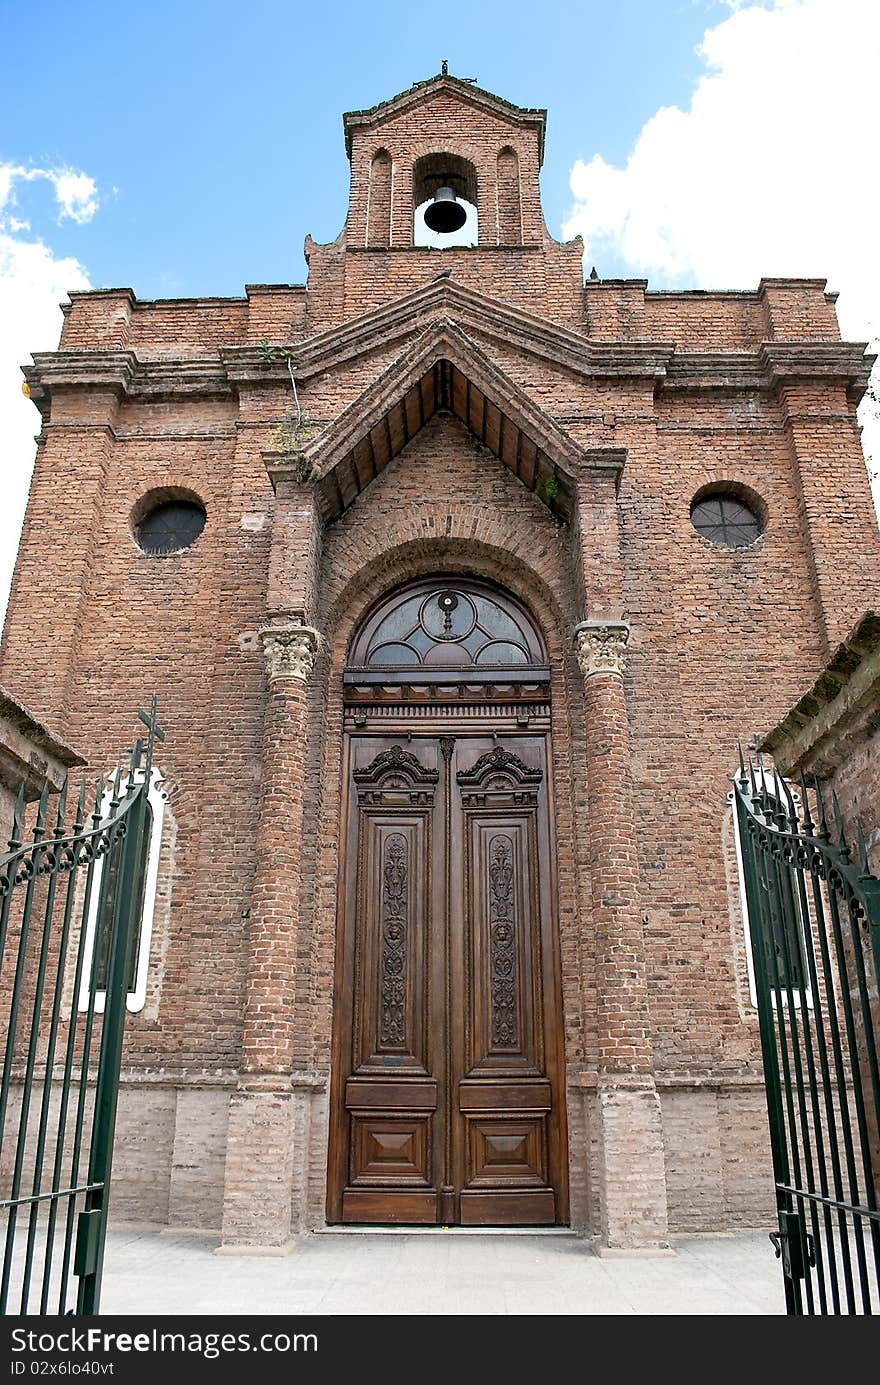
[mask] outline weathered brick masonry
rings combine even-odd
[[[451,77],[438,77],[345,122],[352,174],[349,219],[333,245],[307,243],[308,285],[248,286],[245,298],[139,302],[129,289],[72,293],[59,351],[38,354],[26,373],[44,422],[5,632],[0,682],[102,772],[129,740],[133,708],[155,689],[168,736],[160,761],[169,791],[165,917],[155,921],[150,1005],[130,1019],[114,1193],[116,1216],[220,1229],[228,1244],[278,1244],[324,1219],[341,808],[342,668],[353,635],[374,601],[409,578],[454,572],[498,582],[531,610],[550,651],[554,797],[572,1224],[614,1246],[663,1244],[668,1231],[757,1224],[771,1212],[756,1016],[749,999],[727,796],[736,745],[773,725],[817,674],[860,611],[878,600],[880,546],[854,412],[869,370],[862,345],[840,342],[832,296],[821,281],[763,280],[756,291],[652,293],[642,281],[582,281],[581,243],[558,244],[546,233],[538,193],[545,113],[520,109]],[[433,154],[456,155],[475,190],[480,243],[441,251],[413,247],[413,180]],[[150,492],[192,493],[206,506],[207,527],[189,550],[149,557],[133,542],[132,517]],[[750,497],[765,526],[748,549],[715,547],[696,534],[689,517],[693,496],[714,483]],[[279,445],[277,426],[293,406],[291,372],[307,422],[294,454]]]

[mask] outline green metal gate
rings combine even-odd
[[[833,833],[829,828],[819,786],[801,781],[799,793],[758,764],[741,768],[734,790],[764,1067],[779,1228],[771,1237],[783,1265],[787,1312],[796,1315],[871,1314],[880,1306],[880,1076],[878,1070],[880,943],[880,881],[869,871],[865,841],[859,828],[857,844],[847,842],[837,801],[832,798]]]
[[[165,739],[156,721],[155,697],[149,713],[139,712],[148,734],[87,803],[85,781],[69,816],[66,784],[51,812],[46,789],[26,832],[23,793],[19,793],[9,853],[0,859],[0,1042],[3,1054],[0,1102],[0,1206],[6,1217],[0,1300],[1,1313],[96,1313],[99,1308],[123,1036],[131,958],[138,934],[139,887],[154,739]]]

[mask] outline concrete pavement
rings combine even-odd
[[[289,1256],[216,1255],[217,1238],[176,1232],[115,1229],[109,1232],[101,1313],[215,1314],[594,1315],[764,1315],[784,1312],[782,1276],[765,1231],[672,1238],[674,1254],[657,1257],[599,1257],[583,1241],[567,1234],[426,1232],[321,1232],[302,1238]]]

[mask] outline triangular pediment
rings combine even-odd
[[[344,370],[349,363],[361,365],[370,354],[387,352],[421,336],[432,322],[453,322],[467,334],[588,379],[635,378],[660,382],[665,376],[675,349],[669,342],[590,340],[580,331],[554,323],[516,305],[494,298],[441,273],[425,286],[305,340],[286,344],[274,364],[254,345],[221,348],[221,356],[230,381],[283,380],[291,369],[300,383],[328,372]]]
[[[338,517],[434,415],[443,412],[454,415],[560,519],[569,519],[574,507],[576,477],[587,460],[580,448],[539,405],[500,369],[455,322],[441,318],[432,322],[394,363],[301,452],[294,465],[299,474],[308,474],[325,524]],[[291,473],[293,466],[272,453],[265,458],[272,478]]]
[[[371,108],[345,113],[343,117],[347,155],[351,158],[353,134],[358,130],[378,128],[401,115],[430,101],[439,94],[450,95],[465,105],[485,110],[512,126],[529,126],[537,131],[539,142],[539,157],[543,159],[546,110],[537,108],[522,108],[466,80],[442,73],[415,84],[407,90]]]
[[[285,348],[298,380],[307,381],[310,377],[345,366],[349,361],[362,361],[367,352],[384,350],[422,333],[432,319],[453,321],[465,331],[544,362],[555,364],[586,378],[629,377],[662,378],[674,349],[670,343],[591,341],[579,331],[552,322],[518,306],[499,300],[442,274],[424,286],[357,318]],[[239,347],[224,350],[224,360],[234,369],[245,367],[255,348]]]

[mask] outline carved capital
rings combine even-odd
[[[575,651],[581,671],[585,679],[598,674],[612,674],[622,677],[625,665],[625,656],[630,627],[626,622],[584,621],[574,628],[574,641]]]
[[[320,642],[319,632],[295,619],[280,618],[270,621],[258,631],[262,644],[268,679],[271,685],[281,681],[307,682],[314,666]]]

